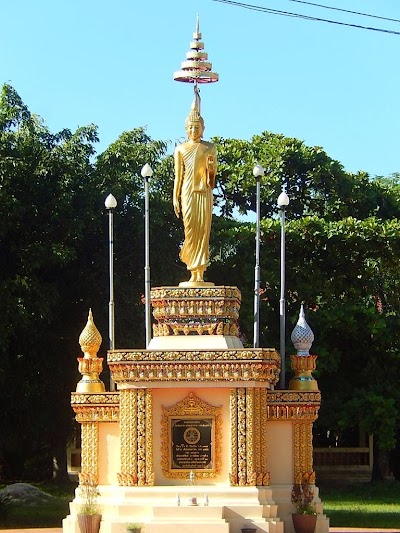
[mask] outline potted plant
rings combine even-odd
[[[291,497],[291,501],[296,508],[296,513],[292,514],[293,525],[296,533],[314,533],[316,525],[317,515],[313,501],[314,497],[314,490],[310,482],[310,478],[313,477],[313,473],[308,474],[304,474],[300,483],[295,483],[292,488]]]
[[[141,533],[141,532],[143,525],[142,523],[128,523],[126,526],[127,531],[133,533]]]
[[[100,494],[96,484],[88,480],[79,486],[78,493],[83,503],[78,506],[78,522],[81,533],[98,533],[100,528],[101,517],[100,509],[97,503],[97,499]]]

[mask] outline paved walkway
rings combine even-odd
[[[329,527],[329,533],[400,533],[400,529],[386,529],[350,527]],[[52,527],[54,528],[40,529],[0,529],[0,531],[7,531],[7,533],[62,533],[62,527]]]

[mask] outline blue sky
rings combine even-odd
[[[250,11],[208,0],[112,0],[15,0],[1,4],[2,28],[0,35],[0,81],[13,85],[31,111],[41,115],[53,133],[65,127],[72,129],[91,123],[98,124],[100,138],[99,151],[103,150],[124,131],[144,125],[152,138],[175,141],[184,138],[184,122],[192,100],[192,85],[174,82],[172,76],[186,56],[198,13],[206,51],[220,77],[219,83],[202,87],[202,111],[206,125],[205,137],[217,136],[247,139],[266,130],[303,139],[306,144],[322,146],[330,156],[342,162],[348,171],[364,170],[373,175],[387,175],[400,170],[399,147],[400,110],[399,105],[400,70],[399,63],[400,36]],[[400,24],[330,11],[285,0],[246,0],[253,4],[352,23],[400,31]],[[400,19],[400,1],[392,0],[315,0],[316,3]]]

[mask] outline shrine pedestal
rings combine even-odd
[[[144,522],[146,533],[158,533],[162,530],[173,533],[204,531],[204,527],[212,527],[212,532],[240,533],[243,527],[256,527],[258,531],[268,533],[283,533],[283,524],[277,517],[277,506],[272,503],[272,490],[253,487],[233,488],[227,487],[178,485],[173,487],[130,487],[114,489],[101,487],[101,502],[103,517],[101,533],[123,533],[128,522],[135,516],[135,522]],[[74,524],[68,524],[69,517],[64,524],[65,528]],[[198,505],[190,504],[194,497]],[[109,515],[114,516],[112,521],[106,520]],[[75,528],[74,533],[80,533]]]
[[[240,305],[240,292],[234,287],[165,287],[151,290],[155,320],[154,335],[148,350],[109,350],[107,362],[118,390],[114,393],[78,392],[72,394],[72,405],[82,428],[82,457],[81,480],[96,481],[101,495],[98,502],[102,511],[101,533],[123,533],[128,522],[144,522],[145,533],[204,533],[206,527],[213,533],[240,533],[244,527],[267,533],[292,533],[290,490],[296,478],[312,470],[312,425],[317,416],[320,403],[320,391],[274,391],[280,373],[280,356],[274,349],[244,348],[239,338],[238,320]],[[71,504],[71,513],[63,522],[64,533],[78,533],[76,515],[80,500],[78,494]],[[316,507],[320,514],[315,533],[328,533],[329,523],[323,513],[316,489]]]

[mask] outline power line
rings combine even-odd
[[[398,19],[389,18],[376,15],[369,14],[361,12],[353,11],[340,8],[333,7],[315,3],[304,1],[306,0],[287,0],[289,1],[302,4],[313,6],[336,11],[363,16],[383,20],[394,22],[400,22],[400,20]]]
[[[350,27],[360,29],[379,32],[392,34],[396,35],[400,35],[400,32],[381,28],[371,27],[348,23],[327,19],[305,15],[285,11],[277,10],[260,6],[238,2],[233,0],[212,0],[212,1],[235,6],[250,10],[279,15],[286,16],[308,20],[320,22],[324,22],[337,25]]]

